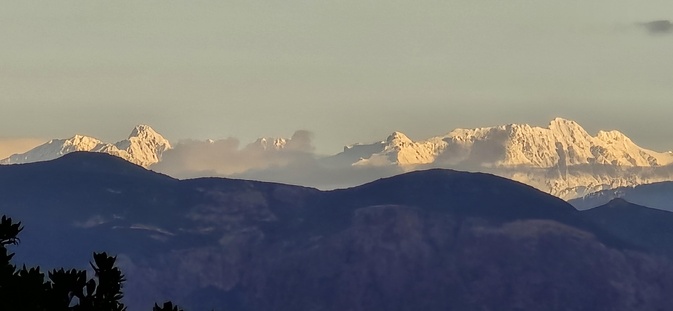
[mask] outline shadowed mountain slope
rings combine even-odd
[[[624,187],[596,192],[580,198],[574,199],[569,201],[572,205],[581,210],[590,208],[605,204],[616,198],[620,198],[632,203],[654,208],[673,212],[673,182],[660,182],[656,183],[641,185],[633,187]]]
[[[612,234],[635,245],[639,245],[651,252],[665,255],[673,259],[673,212],[650,208],[630,203],[623,199],[613,199],[613,200],[606,204],[592,209],[586,210],[581,212],[582,216],[593,222]]]
[[[491,175],[444,170],[419,171],[384,179],[353,188],[325,192],[310,188],[271,183],[215,178],[176,180],[104,154],[74,153],[50,162],[0,167],[0,212],[22,220],[26,229],[15,260],[33,265],[86,267],[90,252],[106,250],[117,254],[128,281],[124,290],[130,310],[149,309],[153,302],[170,299],[193,310],[448,310],[662,310],[673,303],[673,269],[669,260],[647,253],[645,247],[607,233],[586,219],[566,202],[522,184]]]

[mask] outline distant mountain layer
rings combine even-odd
[[[349,189],[329,191],[280,184],[219,178],[177,180],[105,154],[76,152],[52,161],[0,167],[0,211],[22,221],[25,227],[14,260],[44,266],[87,267],[91,252],[105,250],[116,254],[128,282],[123,286],[129,310],[149,310],[154,301],[172,300],[191,310],[454,310],[667,310],[673,303],[673,265],[671,259],[640,244],[641,239],[627,239],[608,230],[630,215],[612,214],[613,208],[597,210],[609,223],[597,221],[559,199],[522,184],[488,174],[435,169],[414,172],[380,180]],[[629,234],[643,237],[650,218],[641,217]],[[665,223],[670,217],[656,217]]]
[[[673,212],[673,182],[661,182],[631,187],[622,187],[593,193],[586,196],[570,200],[570,203],[578,209],[585,209],[604,204],[614,199],[622,199],[637,204],[659,209]]]
[[[369,181],[400,172],[432,168],[443,168],[487,172],[522,182],[564,199],[571,199],[602,190],[673,180],[673,152],[657,152],[640,147],[619,131],[600,131],[593,137],[574,121],[556,118],[546,128],[520,124],[515,124],[473,129],[456,129],[446,134],[415,142],[400,132],[395,132],[384,140],[369,144],[356,144],[344,147],[343,152],[327,157],[315,156],[307,132],[292,138],[261,138],[239,150],[236,139],[184,143],[171,150],[171,144],[148,126],[138,126],[127,139],[114,144],[105,143],[90,137],[77,135],[69,139],[53,140],[28,152],[0,160],[0,164],[28,163],[53,159],[73,151],[88,151],[112,154],[134,163],[185,178],[205,175],[234,176],[301,184],[307,186],[330,187],[330,172],[342,179],[334,186],[353,186],[365,180]],[[168,163],[161,162],[164,154],[173,156]],[[285,168],[287,173],[279,174]]]
[[[150,127],[146,125],[139,125],[134,128],[128,138],[113,144],[103,142],[95,138],[80,135],[76,135],[68,139],[54,139],[27,152],[22,154],[16,154],[4,159],[0,160],[0,164],[15,164],[28,163],[51,160],[72,152],[78,151],[97,152],[110,154],[126,160],[132,163],[147,167],[160,161],[162,153],[172,147],[169,141],[164,138]]]
[[[673,258],[673,232],[672,228],[673,220],[673,212],[656,209],[634,204],[620,198],[616,198],[601,206],[589,209],[581,212],[582,216],[618,237],[635,245],[638,245],[646,249],[650,252],[664,255]]]

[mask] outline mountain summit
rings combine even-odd
[[[395,132],[385,140],[367,145],[360,144],[346,147],[342,153],[335,156],[353,158],[349,153],[371,150],[370,154],[359,154],[355,165],[414,165],[434,163],[439,164],[474,164],[485,167],[508,167],[525,166],[537,168],[565,167],[569,165],[595,164],[631,167],[651,167],[667,165],[673,163],[673,156],[669,153],[660,153],[639,147],[623,134],[617,131],[601,131],[595,136],[591,136],[576,122],[556,117],[546,128],[532,126],[525,124],[513,124],[482,128],[468,129],[456,129],[445,135],[414,142],[401,132]],[[381,161],[384,157],[390,161]]]
[[[18,164],[52,160],[72,152],[80,151],[105,153],[117,156],[130,162],[147,168],[151,165],[160,161],[162,153],[171,148],[170,142],[147,125],[138,125],[132,131],[128,138],[113,144],[103,142],[95,138],[81,135],[76,135],[67,139],[54,139],[33,149],[21,154],[15,154],[7,158],[0,160],[0,164]]]
[[[114,144],[119,149],[125,151],[129,157],[121,156],[133,163],[146,167],[159,162],[161,159],[161,155],[167,150],[172,148],[170,142],[161,135],[155,131],[148,125],[137,125],[132,131],[128,138]]]
[[[661,153],[640,147],[619,131],[600,131],[593,137],[575,121],[555,117],[546,128],[523,124],[513,124],[471,129],[456,129],[444,135],[416,141],[399,132],[394,133],[384,140],[368,144],[356,144],[344,147],[344,151],[325,160],[326,163],[362,167],[399,167],[406,171],[428,167],[437,167],[488,172],[529,184],[547,192],[566,199],[581,196],[591,192],[607,189],[673,179],[673,154],[669,152]]]

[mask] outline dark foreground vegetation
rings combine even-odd
[[[48,280],[38,266],[29,268],[24,265],[19,269],[10,262],[14,255],[8,251],[7,246],[19,244],[18,234],[23,230],[20,223],[14,223],[11,218],[3,216],[0,220],[0,310],[43,311],[122,311],[127,309],[121,301],[123,297],[122,286],[125,279],[119,268],[115,267],[116,257],[104,253],[94,253],[91,266],[95,274],[93,278],[88,279],[86,270],[76,270],[54,269],[47,273]],[[156,304],[152,311],[176,311],[181,310],[170,302],[165,302],[161,308]]]

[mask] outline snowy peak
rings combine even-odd
[[[60,155],[76,151],[89,151],[101,148],[105,145],[102,141],[92,137],[79,135],[76,135],[68,139],[62,140],[50,140],[47,144],[55,147],[58,146],[62,146],[58,152]]]
[[[247,149],[255,149],[270,152],[278,151],[295,152],[312,152],[313,149],[311,133],[305,130],[296,130],[290,138],[272,137],[263,137],[258,139],[254,142],[246,146]]]
[[[119,149],[125,151],[129,155],[126,157],[122,156],[122,158],[126,158],[131,162],[146,167],[159,162],[163,153],[164,152],[172,148],[170,142],[161,135],[155,131],[150,126],[144,125],[137,125],[132,131],[128,138],[128,139],[118,142],[114,145]]]
[[[390,166],[408,170],[418,167],[439,167],[468,170],[486,171],[529,184],[559,197],[570,198],[594,191],[622,186],[634,185],[673,178],[673,165],[673,152],[657,152],[641,148],[625,135],[617,131],[600,131],[594,137],[575,121],[556,118],[546,127],[539,127],[526,124],[512,124],[470,129],[456,129],[443,136],[438,136],[415,142],[397,131],[385,140],[370,144],[356,144],[345,148],[342,152],[328,159],[336,164],[350,161],[351,165],[362,166]],[[641,177],[634,172],[644,172]]]
[[[527,124],[511,124],[492,127],[469,129],[456,129],[444,136],[433,137],[426,140],[414,142],[401,132],[395,132],[382,142],[383,148],[375,148],[376,142],[368,149],[374,152],[367,155],[360,155],[360,160],[355,164],[390,165],[448,164],[454,165],[467,164],[485,167],[509,167],[526,166],[534,168],[548,168],[559,167],[563,169],[568,166],[592,164],[611,165],[630,167],[647,167],[667,165],[673,163],[673,155],[669,153],[659,153],[639,147],[623,134],[617,131],[601,131],[595,137],[586,132],[577,122],[556,117],[546,128],[531,126]],[[353,152],[356,148],[346,147],[343,153]],[[358,151],[366,149],[360,147]]]
[[[632,143],[631,140],[622,133],[618,131],[614,130],[612,131],[599,131],[596,137],[598,139],[604,142],[609,143]]]
[[[478,141],[480,145],[491,145],[488,149],[497,151],[500,144],[504,147],[498,161],[490,164],[497,166],[512,166],[527,165],[538,168],[563,167],[570,165],[597,164],[638,167],[658,166],[673,163],[673,157],[664,153],[659,153],[641,148],[633,143],[628,137],[617,131],[601,131],[594,138],[576,122],[559,118],[552,120],[547,128],[535,127],[527,125],[510,125],[503,127],[490,128],[487,135],[479,135],[466,131],[452,132],[453,136],[471,134],[472,141]],[[506,132],[499,134],[500,130]]]
[[[357,153],[358,160],[351,165],[364,166],[384,166],[391,165],[408,166],[432,163],[435,159],[435,154],[427,144],[414,142],[404,134],[396,131],[389,135],[386,140],[367,145],[365,144],[358,144],[345,147],[344,152],[334,157],[343,159],[354,158],[354,154],[350,155],[347,153]],[[367,150],[368,151],[374,152],[366,155]]]
[[[374,167],[377,172],[396,172],[435,167],[487,172],[520,181],[562,198],[572,198],[596,191],[659,181],[673,180],[673,152],[657,152],[641,148],[620,131],[599,131],[594,137],[575,121],[555,117],[545,126],[539,127],[526,124],[513,124],[467,129],[454,129],[446,134],[415,141],[400,131],[393,132],[384,139],[368,144],[355,144],[344,147],[344,151],[332,156],[318,159],[319,164],[331,169]],[[75,151],[101,152],[113,155],[147,168],[161,161],[163,153],[172,148],[170,142],[148,125],[138,125],[132,129],[128,138],[115,143],[106,143],[90,136],[76,135],[67,139],[54,139],[23,154],[16,154],[1,160],[0,164],[24,163],[50,160]],[[262,137],[243,148],[266,154],[279,153],[286,159],[304,153],[314,155],[311,132],[299,130],[289,138]],[[258,160],[265,161],[274,157],[261,156]],[[210,144],[217,143],[209,139]]]
[[[254,148],[260,148],[263,150],[281,150],[285,148],[289,140],[285,138],[279,138],[263,137],[258,139],[253,143],[247,146]]]
[[[387,144],[400,145],[413,143],[414,142],[410,139],[404,134],[400,132],[396,131],[395,130],[386,140]]]
[[[565,136],[572,136],[587,137],[591,137],[578,123],[574,121],[561,118],[555,118],[549,123],[548,129],[558,134]]]
[[[132,138],[136,138],[148,140],[159,140],[166,141],[163,137],[152,128],[150,126],[140,124],[142,125],[137,125],[132,131],[128,138],[130,139]]]
[[[150,127],[146,125],[138,125],[132,131],[128,139],[123,140],[114,144],[106,143],[92,137],[80,135],[76,135],[68,139],[54,139],[27,152],[22,154],[16,154],[4,159],[0,160],[0,164],[17,164],[51,160],[66,154],[77,151],[98,152],[106,153],[120,157],[133,163],[145,167],[149,166],[160,161],[162,153],[171,148],[169,141],[155,131]]]
[[[82,151],[92,151],[104,149],[107,145],[97,139],[91,137],[79,135],[76,135],[67,139],[53,139],[23,154],[15,154],[7,158],[0,160],[0,164],[9,164],[35,162],[37,158],[37,161],[45,161],[54,159],[71,152]]]

